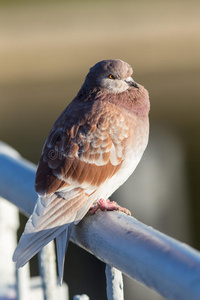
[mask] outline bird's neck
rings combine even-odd
[[[147,90],[142,86],[140,84],[138,89],[134,88],[131,88],[121,93],[110,93],[110,92],[100,88],[101,87],[96,87],[92,89],[85,88],[84,84],[79,92],[77,96],[81,101],[86,102],[101,101],[107,103],[111,103],[120,108],[123,109],[127,110],[131,114],[135,114],[141,117],[145,117],[148,116],[148,115],[150,108],[149,96]]]

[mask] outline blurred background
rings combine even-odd
[[[138,1],[63,1],[29,1],[0,1],[0,58],[1,62],[0,81],[0,139],[15,148],[24,157],[37,164],[47,135],[57,117],[77,93],[90,67],[102,59],[119,58],[129,63],[134,69],[133,79],[147,88],[150,94],[151,106],[150,119],[151,129],[149,145],[142,160],[134,174],[112,198],[131,210],[133,216],[145,223],[200,250],[200,210],[199,175],[200,163],[199,155],[200,141],[200,15],[200,0]],[[100,300],[106,299],[104,265],[91,255],[79,249],[75,245],[70,245],[65,266],[65,280],[69,286],[70,295],[85,293],[89,295],[91,299]],[[125,277],[125,300],[163,299],[160,296]],[[32,273],[34,275],[38,272],[33,268]],[[25,219],[21,217],[23,228]]]

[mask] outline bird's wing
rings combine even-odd
[[[95,200],[96,192],[102,183],[113,176],[119,169],[124,158],[126,141],[127,141],[129,130],[128,124],[119,110],[99,102],[97,107],[92,106],[90,110],[85,112],[82,105],[79,112],[76,106],[76,119],[72,121],[71,112],[69,109],[58,119],[50,133],[44,147],[42,156],[40,160],[36,176],[35,188],[38,194],[43,197],[47,207],[52,206],[57,212],[57,218],[52,222],[49,212],[45,217],[44,213],[40,214],[40,221],[44,216],[46,227],[53,226],[55,222],[62,223],[62,215],[66,221],[69,216],[73,216],[76,223],[81,219]],[[64,199],[65,212],[61,214],[56,207],[62,203],[60,199]],[[53,194],[58,196],[58,204],[49,200]]]
[[[124,157],[125,144],[129,133],[129,127],[123,115],[114,107],[99,104],[99,107],[96,107],[97,113],[91,111],[71,122],[70,110],[63,115],[61,119],[58,119],[50,133],[44,147],[42,156],[40,160],[36,176],[35,188],[37,193],[42,196],[47,196],[56,192],[67,191],[77,187],[83,188],[85,190],[93,190],[97,188],[108,178],[117,172]],[[82,115],[80,111],[78,115]]]
[[[38,167],[36,177],[35,187],[39,197],[33,213],[26,225],[25,230],[15,251],[13,258],[17,263],[17,267],[21,267],[43,247],[49,242],[63,232],[73,222],[78,223],[87,212],[89,208],[95,200],[96,194],[95,193],[100,185],[107,179],[113,176],[119,169],[124,157],[124,149],[128,134],[129,129],[119,111],[112,110],[101,105],[93,110],[98,110],[98,114],[91,112],[87,113],[81,108],[78,114],[79,119],[71,120],[71,110],[66,110],[60,117],[54,125],[46,141]],[[59,250],[62,254],[65,250],[59,241]]]

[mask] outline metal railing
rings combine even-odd
[[[71,241],[88,251],[107,264],[106,272],[107,280],[107,291],[108,299],[123,300],[123,291],[121,275],[118,270],[152,289],[167,299],[194,300],[200,300],[200,253],[189,246],[169,237],[129,216],[119,212],[100,212],[92,216],[87,216],[77,225],[73,227]],[[36,166],[24,159],[14,150],[4,144],[0,144],[0,196],[15,204],[25,215],[29,216],[33,209],[37,196],[34,190],[34,181]],[[48,283],[46,283],[46,290],[48,293]]]

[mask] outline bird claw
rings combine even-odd
[[[100,199],[97,203],[97,205],[93,205],[90,209],[89,211],[89,215],[92,215],[96,213],[96,211],[100,209],[102,211],[111,211],[115,210],[123,212],[128,215],[131,215],[131,212],[127,209],[118,205],[116,202],[112,201],[108,200],[110,199],[104,200],[105,199]]]

